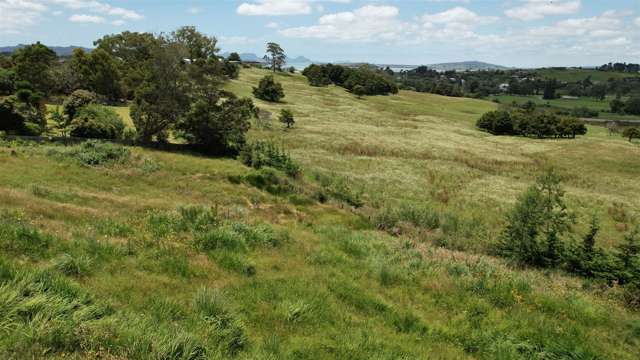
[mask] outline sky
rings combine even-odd
[[[180,0],[0,0],[0,46],[39,41],[47,45],[64,46],[71,45],[91,47],[93,41],[105,35],[124,31],[169,32],[183,25],[194,25],[201,31],[218,39],[222,51],[248,52],[263,55],[266,42],[273,41],[279,43],[290,57],[302,55],[317,61],[352,61],[391,64],[409,64],[413,65],[475,60],[509,66],[530,67],[553,66],[593,66],[613,61],[640,62],[640,0]]]

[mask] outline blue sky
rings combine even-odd
[[[302,55],[318,61],[337,61],[344,60],[402,64],[419,64],[471,60],[477,60],[512,66],[543,66],[594,65],[612,61],[640,62],[640,0],[281,0],[128,0],[0,0],[0,46],[39,41],[51,45],[74,45],[91,46],[94,40],[104,35],[128,30],[135,31],[168,32],[182,25],[194,25],[200,30],[218,38],[220,47],[226,51],[253,52],[261,55],[266,41],[278,41],[290,56]]]

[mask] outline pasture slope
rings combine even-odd
[[[250,132],[250,139],[270,139],[285,146],[303,168],[302,178],[292,180],[283,174],[251,169],[237,161],[133,148],[130,155],[110,148],[113,160],[108,161],[85,148],[3,143],[0,153],[0,352],[2,358],[198,359],[202,358],[273,359],[562,359],[637,359],[640,355],[640,315],[622,306],[616,288],[591,287],[587,281],[555,272],[512,268],[503,261],[486,255],[502,229],[505,212],[545,166],[555,165],[564,176],[569,205],[582,224],[595,212],[603,222],[599,245],[616,246],[640,209],[639,147],[593,126],[587,136],[574,140],[540,140],[491,136],[474,129],[475,119],[496,105],[488,102],[401,91],[398,96],[357,98],[336,87],[310,88],[301,75],[277,75],[287,96],[281,104],[257,104],[274,115],[272,125],[256,124]],[[382,209],[411,203],[433,207],[439,220],[432,230],[394,236],[375,229],[370,220]],[[228,89],[246,97],[266,71],[243,68],[240,78],[228,84]],[[296,128],[285,132],[274,118],[283,106],[294,111]],[[94,161],[101,166],[82,165]]]

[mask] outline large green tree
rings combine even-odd
[[[266,62],[270,64],[270,68],[275,72],[277,71],[281,71],[282,67],[286,62],[286,56],[283,50],[279,44],[270,41],[267,45],[266,50],[267,54],[263,58]]]
[[[17,80],[25,81],[31,84],[36,91],[47,94],[51,88],[54,80],[51,75],[50,70],[57,58],[55,52],[38,42],[38,43],[26,46],[15,51],[13,55],[14,70]]]

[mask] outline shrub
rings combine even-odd
[[[244,181],[253,186],[259,189],[264,190],[274,195],[290,194],[296,191],[295,185],[288,179],[279,175],[277,171],[269,167],[265,167],[253,172],[252,172],[244,177]]]
[[[259,83],[258,87],[253,87],[253,93],[256,98],[271,102],[278,102],[285,97],[282,85],[274,80],[274,78],[271,74],[262,78]]]
[[[309,81],[310,85],[315,86],[325,86],[332,83],[338,86],[343,87],[357,95],[381,95],[394,94],[398,92],[398,88],[394,81],[382,72],[371,70],[365,66],[354,69],[332,64],[320,65],[313,64],[305,68],[302,73]]]
[[[79,109],[74,119],[70,124],[71,128],[70,134],[75,137],[99,139],[121,139],[125,128],[125,124],[117,113],[109,108],[98,105],[88,105]]]
[[[555,266],[564,260],[562,235],[568,231],[572,223],[572,217],[568,212],[564,203],[564,192],[561,187],[561,178],[552,167],[537,179],[536,184],[528,189],[518,200],[514,208],[507,217],[507,226],[504,231],[500,249],[503,254],[525,264],[541,266]]]
[[[636,97],[632,97],[627,100],[624,107],[625,113],[635,115],[640,115],[640,96],[634,96]]]
[[[0,131],[4,131],[9,134],[27,136],[36,136],[41,134],[43,130],[42,124],[44,116],[40,108],[24,102],[20,102],[16,97],[12,96],[4,99],[0,99]]]
[[[253,143],[245,145],[239,155],[240,161],[246,165],[258,169],[260,169],[266,166],[274,168],[283,171],[288,175],[292,177],[296,177],[300,174],[301,170],[300,166],[293,160],[283,147],[279,147],[271,141],[257,141]]]
[[[639,139],[640,139],[640,128],[630,127],[628,128],[627,128],[623,131],[622,136],[626,138],[631,142],[634,138]]]
[[[483,114],[476,124],[477,127],[490,133],[494,135],[500,135],[513,134],[514,131],[513,124],[510,113],[506,111],[500,110],[496,110],[498,111],[493,111]]]
[[[50,155],[66,157],[73,159],[84,165],[93,166],[101,166],[125,162],[130,159],[131,155],[130,150],[120,145],[116,145],[95,140],[91,140],[64,150],[65,151],[51,150],[48,154]]]
[[[294,127],[293,126],[295,122],[293,114],[290,110],[286,109],[282,109],[280,113],[279,120],[282,123],[288,128]]]
[[[67,117],[70,123],[75,117],[78,111],[83,107],[88,105],[97,103],[97,97],[95,93],[85,90],[76,90],[65,99],[63,103],[63,112]]]
[[[196,248],[202,251],[209,251],[222,249],[238,251],[242,251],[246,249],[246,243],[243,236],[235,231],[231,227],[223,226],[222,227],[216,228],[200,234],[196,234],[194,241]]]

